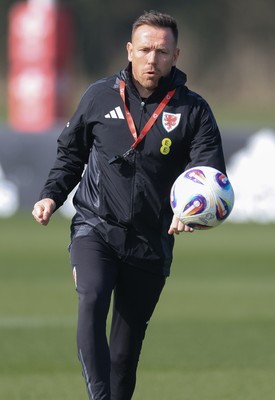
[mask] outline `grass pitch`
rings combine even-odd
[[[226,224],[212,230],[177,236],[172,272],[148,329],[139,365],[137,388],[133,400],[163,400],[168,398],[181,400],[275,400],[275,394],[275,268],[274,225]],[[18,215],[12,219],[1,220],[0,307],[0,398],[10,400],[86,400],[86,392],[77,359],[75,343],[77,300],[71,273],[67,248],[69,241],[69,221],[55,215],[48,227],[41,227],[28,215]]]

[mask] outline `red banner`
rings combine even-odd
[[[66,98],[64,86],[61,81],[66,77],[67,82],[71,63],[72,49],[72,23],[69,12],[53,5],[45,5],[23,2],[15,4],[11,9],[9,16],[9,40],[8,44],[9,60],[9,77],[8,98],[9,122],[17,130],[26,132],[39,132],[47,129],[54,123],[56,119],[62,117],[62,113],[66,108],[64,102]]]

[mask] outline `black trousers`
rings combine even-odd
[[[136,382],[136,372],[146,328],[157,303],[165,282],[165,277],[149,273],[139,268],[128,265],[118,259],[115,253],[96,233],[86,236],[76,237],[72,242],[70,250],[71,261],[79,300],[77,338],[78,356],[82,366],[82,370],[85,380],[90,400],[131,400],[134,391]],[[110,306],[112,294],[113,292],[113,310],[109,341],[106,334],[106,321]]]

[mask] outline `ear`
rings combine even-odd
[[[173,66],[175,66],[178,59],[180,53],[180,49],[178,48],[176,48],[174,54]]]
[[[131,62],[132,60],[132,49],[133,47],[131,42],[128,42],[126,46],[126,47],[128,54],[128,61]]]

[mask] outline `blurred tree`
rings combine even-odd
[[[0,5],[0,55],[1,59],[0,68],[0,74],[3,70],[3,69],[6,65],[7,44],[7,40],[8,18],[8,14],[10,7],[17,1],[11,0],[1,0]]]
[[[137,3],[133,3],[129,6],[128,0],[119,0],[115,2],[108,0],[103,1],[99,0],[94,0],[90,3],[85,0],[78,0],[77,4],[74,0],[65,0],[62,2],[70,6],[75,16],[78,44],[78,62],[85,66],[89,74],[101,74],[107,73],[112,70],[114,65],[121,67],[125,65],[125,60],[120,58],[124,55],[126,42],[130,39],[131,31],[131,26],[135,18],[145,10],[148,10],[148,1],[141,0]],[[150,8],[155,8],[160,9],[162,1],[150,1]]]

